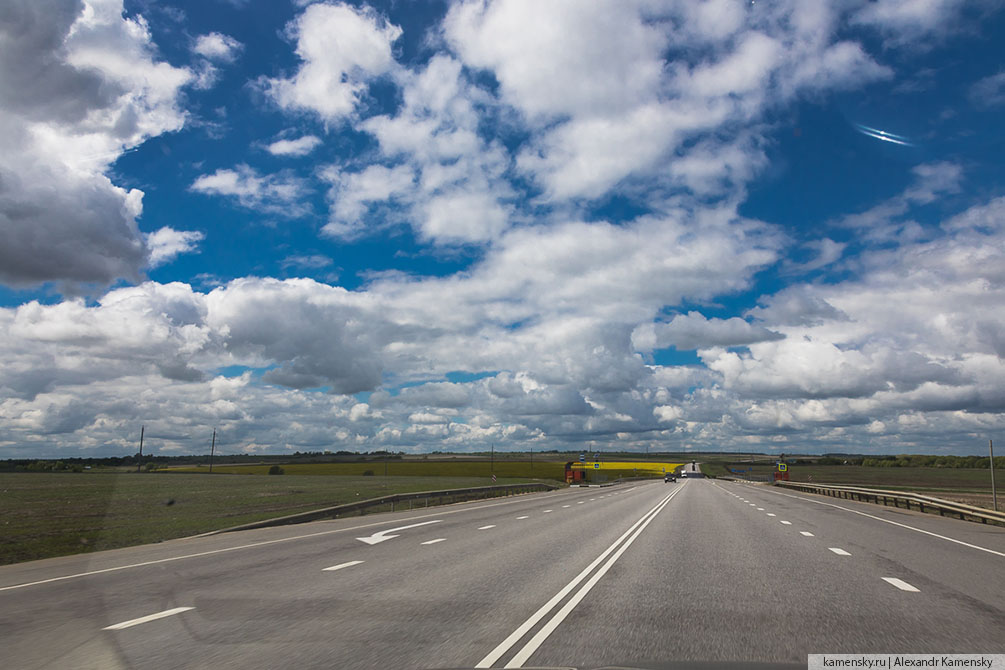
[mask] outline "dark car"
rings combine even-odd
[[[671,473],[667,473],[664,478],[664,483],[674,482],[676,481],[676,477]]]

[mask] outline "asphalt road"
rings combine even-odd
[[[0,664],[5,668],[413,668],[636,665],[657,668],[671,661],[769,661],[805,664],[807,653],[1005,653],[1005,529],[866,504],[776,490],[763,486],[689,478],[676,484],[650,483],[578,489],[407,512],[236,533],[1,567],[0,577]]]

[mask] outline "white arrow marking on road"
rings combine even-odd
[[[425,522],[384,530],[367,537],[359,537],[355,539],[373,546],[374,545],[399,536],[390,534],[394,533],[412,528],[418,527],[441,522],[443,520],[433,520]]]

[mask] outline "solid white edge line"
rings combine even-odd
[[[644,514],[610,546],[595,559],[578,575],[557,593],[473,667],[477,668],[489,668],[543,618],[597,566],[651,514],[655,512],[664,502],[669,500],[682,490],[683,486],[676,489],[669,494],[659,503]]]
[[[901,590],[909,592],[920,592],[920,590],[912,585],[904,581],[897,578],[883,577],[882,580]]]
[[[403,519],[381,521],[344,528],[335,529],[284,538],[280,538],[219,549],[182,555],[89,571],[29,582],[0,587],[0,592],[105,573],[199,557],[309,538],[344,532],[354,531],[396,523],[400,523]],[[498,506],[516,504],[527,501],[524,499],[516,499],[470,507],[447,510],[443,510],[433,513],[411,517],[417,519],[450,515]],[[185,538],[177,538],[177,541],[192,540],[199,536]],[[552,497],[561,493],[542,494],[542,497]],[[122,548],[129,549],[134,547]]]
[[[816,500],[802,496],[793,495],[776,491],[770,491],[774,494],[836,508],[883,522],[931,536],[971,548],[993,554],[998,556],[1005,557],[1005,553],[996,551],[991,549],[959,540],[932,532],[880,517],[861,511],[822,501]]]
[[[592,589],[649,524],[670,501],[669,497],[659,504],[657,509],[648,516],[645,521],[617,550],[607,561],[580,589],[524,646],[503,668],[522,668],[523,663],[527,661],[540,646]]]
[[[828,547],[829,550],[838,555],[843,556],[850,556],[851,554],[841,548],[837,547]]]
[[[167,610],[154,614],[126,621],[103,628],[102,630],[120,630],[159,619],[167,617],[194,609],[194,607],[179,607],[173,609]]]
[[[334,571],[364,563],[364,560],[355,560],[325,568],[321,571]]]

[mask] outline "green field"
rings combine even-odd
[[[498,478],[507,477],[547,479],[564,481],[564,461],[525,461],[497,460],[493,463],[488,460],[406,460],[393,458],[386,461],[387,475],[395,478],[404,476],[419,477],[433,476],[440,477],[491,477],[494,473]],[[385,462],[379,459],[367,461],[318,463],[294,463],[281,465],[287,475],[325,475],[362,476],[367,470],[380,479],[385,473]],[[218,465],[213,468],[214,473],[266,475],[272,464],[242,464],[238,465]],[[200,473],[209,471],[208,465],[191,467],[171,468],[165,472],[177,472]]]
[[[939,491],[990,492],[990,474],[988,469],[916,467],[881,468],[850,465],[820,466],[816,465],[789,465],[790,481],[809,482],[825,484],[854,485],[877,488]],[[727,466],[733,469],[752,467],[750,475],[759,476],[770,476],[775,469],[774,465],[734,463]],[[711,462],[700,466],[704,473],[714,476],[728,475],[725,462]]]
[[[419,477],[397,476],[387,479],[371,476],[321,476],[295,475],[242,477],[192,474],[32,473],[0,473],[0,564],[156,542],[265,519],[395,493],[492,485],[491,480],[483,477]],[[525,482],[528,478],[498,477],[497,485]],[[299,466],[284,466],[288,473]]]

